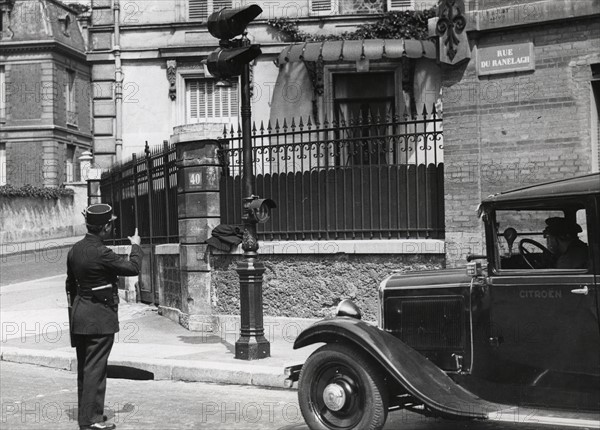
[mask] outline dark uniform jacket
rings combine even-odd
[[[129,260],[119,256],[103,244],[100,237],[88,233],[83,239],[75,244],[68,254],[67,261],[67,272],[66,289],[71,301],[72,308],[71,321],[71,334],[104,335],[113,334],[119,331],[118,312],[118,276],[134,276],[139,274],[141,267],[143,253],[141,247],[137,245],[132,245]]]
[[[561,269],[586,269],[588,266],[588,246],[579,239],[576,239],[570,243],[565,253],[559,256],[556,263],[556,268]]]

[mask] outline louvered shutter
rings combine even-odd
[[[208,0],[188,0],[188,15],[189,19],[194,20],[205,20],[208,16]]]
[[[239,112],[239,104],[238,85],[235,81],[231,87],[220,87],[216,86],[216,81],[212,79],[195,79],[186,81],[187,103],[187,119],[188,123],[208,122],[214,122],[237,123]]]
[[[187,80],[186,83],[187,105],[187,122],[192,123],[197,122],[198,118],[198,86],[199,82],[195,80]]]
[[[212,12],[216,12],[219,11],[224,8],[232,8],[232,0],[213,0],[212,8]]]
[[[310,0],[310,16],[329,15],[335,13],[335,6],[339,0]]]
[[[387,0],[387,5],[388,11],[414,9],[414,0]]]

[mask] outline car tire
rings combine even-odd
[[[386,386],[381,371],[367,354],[354,347],[343,344],[327,344],[315,351],[304,364],[299,378],[298,395],[300,408],[305,421],[311,430],[335,430],[339,429],[378,430],[382,429],[386,421],[388,409],[388,398]]]

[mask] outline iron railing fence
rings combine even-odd
[[[143,243],[155,244],[168,243],[175,243],[179,242],[177,204],[177,175],[175,145],[164,141],[162,146],[157,146],[152,149],[146,144],[144,153],[139,155],[133,154],[131,160],[121,165],[117,165],[102,175],[100,184],[102,201],[112,205],[117,218],[115,225],[114,244],[128,244],[128,236],[132,235],[137,227]]]
[[[425,109],[419,117],[410,118],[386,117],[368,115],[339,121],[313,123],[311,119],[287,122],[252,127],[252,145],[255,194],[275,200],[278,207],[273,210],[271,220],[258,226],[259,239],[264,240],[317,240],[425,238],[444,238],[443,157],[442,121],[434,106],[430,114]],[[241,129],[225,128],[219,152],[223,166],[221,181],[221,222],[227,224],[241,224],[242,183],[241,179],[242,167]]]

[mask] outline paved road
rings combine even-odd
[[[66,273],[66,262],[67,254],[71,246],[67,247],[51,249],[40,248],[37,251],[20,254],[4,255],[0,255],[0,286],[48,277]]]
[[[249,386],[223,385],[166,381],[140,381],[120,379],[109,379],[107,393],[107,413],[120,430],[139,429],[173,430],[194,429],[235,430],[239,429],[292,430],[308,430],[299,411],[296,391],[263,389]],[[1,417],[0,428],[8,430],[33,430],[46,429],[59,430],[76,429],[76,374],[66,371],[22,364],[0,362],[0,385]],[[518,426],[501,423],[461,422],[425,418],[411,413],[401,411],[390,413],[385,429],[428,430],[528,430],[555,429],[556,427],[522,425]]]

